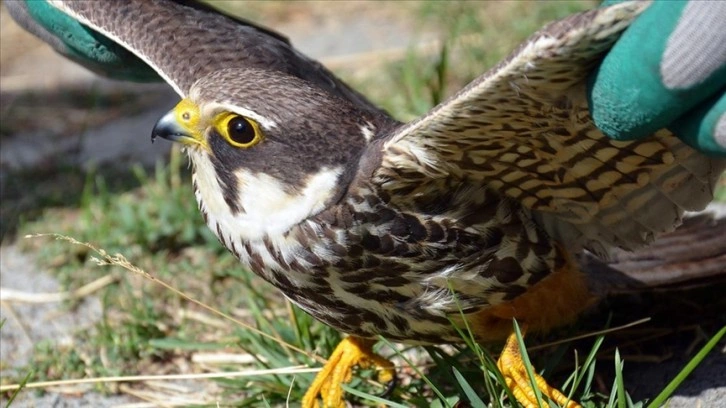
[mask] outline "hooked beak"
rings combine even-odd
[[[177,120],[175,110],[170,111],[157,121],[152,131],[151,140],[153,144],[158,136],[159,137],[175,142],[188,143],[195,142],[194,138]]]
[[[203,144],[202,139],[197,133],[197,125],[199,116],[199,112],[197,107],[187,99],[183,99],[179,104],[158,120],[152,131],[151,139],[152,143],[159,137],[175,142],[179,142],[185,144]]]

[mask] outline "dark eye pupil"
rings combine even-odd
[[[251,143],[255,138],[255,132],[253,127],[248,122],[245,118],[241,117],[237,117],[230,120],[228,124],[228,131],[230,139],[236,143],[245,144]]]

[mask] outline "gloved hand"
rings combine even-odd
[[[590,79],[590,106],[595,124],[609,137],[619,140],[630,140],[644,137],[661,128],[667,127],[689,145],[703,152],[726,157],[726,2],[720,1],[654,1],[642,15],[638,17],[622,36]],[[607,0],[609,4],[618,2]]]
[[[56,51],[68,58],[99,74],[116,79],[135,81],[139,82],[162,81],[156,72],[140,59],[110,39],[87,27],[48,4],[45,0],[14,0],[4,2],[10,14],[18,24],[52,46]]]

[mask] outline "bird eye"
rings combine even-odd
[[[254,140],[255,136],[255,132],[254,128],[250,125],[246,119],[242,117],[235,117],[229,121],[227,126],[228,134],[231,140],[237,143],[246,145],[250,143]]]
[[[225,139],[231,144],[236,147],[248,148],[253,146],[262,139],[259,128],[255,122],[242,116],[235,114],[230,114],[222,120],[221,126],[218,129]]]

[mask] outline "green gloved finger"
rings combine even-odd
[[[589,96],[593,119],[598,127],[608,136],[622,141],[646,136],[661,128],[672,128],[671,124],[685,114],[689,118],[721,117],[718,112],[706,115],[707,110],[699,105],[711,98],[718,98],[723,94],[726,84],[726,30],[722,29],[726,17],[726,2],[656,1],[636,20],[615,45],[591,78]],[[717,137],[717,128],[699,124],[683,125],[688,120],[683,118],[678,127],[679,132],[699,129],[699,134],[678,134],[697,149],[726,156],[726,144],[723,137]],[[700,133],[711,128],[711,134]],[[701,114],[688,114],[692,110]]]
[[[701,104],[695,109],[689,112],[671,124],[668,128],[683,139],[682,140],[691,146],[704,152],[716,155],[723,155],[726,144],[726,89],[722,89],[718,94]]]
[[[144,82],[161,80],[154,70],[133,54],[103,35],[87,27],[53,7],[44,0],[24,0],[20,1],[6,1],[5,5],[13,18],[21,26],[52,46],[56,51],[89,69],[102,75],[116,79]]]

